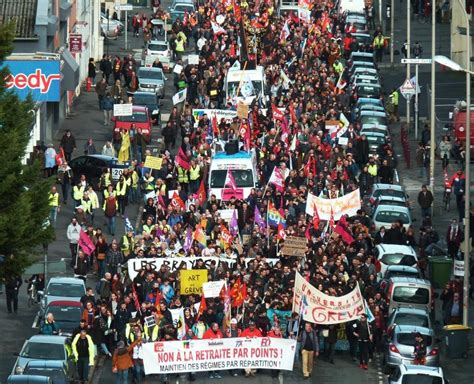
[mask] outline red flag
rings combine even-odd
[[[80,236],[78,242],[79,246],[87,256],[89,256],[94,252],[96,247],[95,246],[92,241],[89,237],[86,232],[84,232],[81,228],[80,232]]]
[[[190,169],[190,165],[189,160],[187,156],[183,150],[182,147],[180,147],[177,154],[175,158],[175,162],[182,168],[186,170],[188,170]]]
[[[306,238],[309,242],[311,240],[310,227],[309,223],[306,228],[305,235]]]
[[[290,103],[289,109],[291,121],[292,124],[297,124],[297,118],[295,109],[293,105],[293,103]]]
[[[334,229],[334,232],[341,236],[342,239],[345,243],[350,244],[355,241],[354,240],[354,239],[348,231],[339,223],[338,223]]]
[[[207,308],[207,305],[206,300],[204,296],[204,294],[202,294],[199,308],[196,319],[196,323],[198,321],[200,317],[204,312]]]
[[[315,230],[319,229],[319,226],[320,220],[316,204],[314,207],[313,222],[313,226]]]
[[[345,228],[347,228],[348,223],[347,222],[347,215],[344,215],[340,217],[338,224],[339,224]]]
[[[285,188],[285,182],[280,168],[276,166],[275,166],[269,179],[268,183],[271,184],[275,185],[276,189],[281,192],[283,192]]]
[[[200,206],[204,206],[207,200],[206,193],[206,189],[204,184],[204,180],[202,180],[200,184],[200,186],[197,192],[197,199],[199,203]]]
[[[235,282],[230,290],[230,295],[232,299],[232,307],[237,307],[242,305],[247,295],[247,291],[246,284],[242,284],[241,282],[240,275]]]
[[[240,24],[241,16],[241,11],[240,6],[241,5],[237,4],[236,0],[234,0],[233,3],[233,10],[235,18],[238,24],[239,22]]]
[[[212,126],[213,134],[216,136],[220,135],[219,134],[219,129],[216,115],[214,114],[212,118]]]
[[[136,285],[132,284],[132,294],[134,302],[135,307],[137,311],[141,311],[140,302],[139,304],[138,296],[136,291],[135,286]]]
[[[185,209],[185,204],[177,192],[174,192],[171,202],[172,207],[175,208]]]
[[[224,224],[220,224],[221,237],[226,246],[229,246],[232,242],[233,237],[228,229]]]
[[[249,150],[251,145],[250,142],[250,129],[249,124],[247,120],[242,119],[240,128],[239,132],[244,142],[245,148],[245,149]]]
[[[161,193],[162,192],[158,193],[158,202],[162,207],[166,207],[166,205],[163,197]]]
[[[286,235],[284,226],[280,223],[279,225],[278,223],[277,234],[277,239],[280,240],[284,240],[286,239]]]
[[[272,103],[272,116],[274,120],[278,120],[283,121],[284,117],[284,113],[274,105]]]

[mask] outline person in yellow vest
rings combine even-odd
[[[393,87],[392,92],[389,96],[391,102],[393,106],[393,114],[397,120],[398,121],[400,121],[400,117],[398,112],[399,98],[399,94],[397,89]]]
[[[94,366],[95,360],[95,346],[93,341],[90,335],[88,335],[86,329],[82,329],[74,338],[71,345],[74,358],[76,362],[78,373],[80,383],[87,383],[89,374],[89,367]]]
[[[129,161],[130,155],[130,135],[128,131],[123,129],[121,133],[120,133],[122,141],[121,144],[118,156],[118,160],[121,164],[122,163]]]
[[[93,223],[92,210],[92,203],[90,199],[87,191],[85,191],[82,198],[80,206],[81,206],[83,210],[88,222]]]
[[[111,183],[107,188],[108,189],[104,190],[104,200],[108,198],[110,195],[115,193],[114,191],[114,187]]]
[[[78,182],[73,188],[73,198],[75,202],[75,207],[78,207],[81,203],[85,189],[85,186],[80,182]]]
[[[335,60],[334,64],[333,65],[334,70],[338,76],[344,71],[344,67],[342,63],[338,60]]]
[[[137,334],[142,333],[142,327],[140,322],[138,318],[132,318],[129,323],[126,324],[125,331],[125,337],[128,344],[132,344],[135,340]]]
[[[50,223],[53,227],[54,229],[56,226],[57,214],[59,213],[60,209],[60,202],[59,193],[57,190],[56,186],[52,186],[48,196],[50,211],[49,217],[50,221]]]
[[[153,342],[158,341],[159,337],[159,333],[160,327],[159,328],[160,320],[160,315],[159,313],[155,311],[154,314],[155,319],[155,323],[154,324],[150,326],[145,323],[143,327],[144,329],[144,339],[148,342]],[[158,289],[155,286],[160,284],[156,283],[154,284],[154,289]]]
[[[152,234],[151,233],[155,226],[153,222],[153,218],[152,217],[148,217],[146,220],[146,222],[143,226],[143,232],[150,234]]]
[[[150,172],[146,172],[144,176],[143,175],[144,193],[146,194],[154,190],[155,188],[155,182],[154,178],[151,174]]]
[[[95,210],[100,208],[99,198],[92,186],[89,186],[87,190],[88,195],[91,202],[91,209],[92,219],[93,221],[94,212]]]
[[[188,170],[185,169],[177,165],[178,181],[181,186],[183,190],[183,191],[187,192],[188,190],[189,178],[189,174]]]
[[[139,176],[137,171],[136,168],[132,168],[130,174],[130,179],[129,202],[131,203],[135,203],[138,201],[140,193],[139,188]]]
[[[382,32],[379,32],[373,41],[373,48],[375,53],[375,57],[377,62],[382,62],[384,47],[385,49],[386,40],[385,38],[382,34]]]
[[[191,160],[190,164],[189,175],[190,185],[190,189],[191,193],[196,193],[198,190],[200,185],[200,181],[201,171],[200,167],[196,162],[195,160]]]
[[[100,178],[99,187],[100,191],[106,191],[108,187],[108,186],[112,184],[112,176],[109,168],[106,168]]]
[[[124,236],[123,234],[121,245],[121,250],[125,259],[127,259],[131,254],[135,246],[135,239],[133,234],[133,230],[128,230],[126,234]]]
[[[119,210],[120,215],[121,214],[122,218],[124,218],[125,213],[125,209],[127,205],[128,197],[128,186],[127,181],[124,177],[123,175],[122,175],[116,185],[116,195],[118,200]]]
[[[186,38],[182,32],[179,32],[175,40],[175,50],[176,60],[181,60],[183,54],[185,50],[185,48]]]
[[[373,178],[374,182],[376,182],[378,173],[378,166],[373,157],[370,157],[369,162],[367,165],[367,170],[370,176]]]

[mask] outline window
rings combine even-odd
[[[77,322],[81,318],[82,312],[81,307],[73,307],[63,306],[61,307],[56,306],[48,308],[47,313],[52,313],[56,322]]]
[[[133,104],[138,105],[146,105],[157,104],[157,100],[155,95],[151,93],[148,95],[144,95],[142,94],[138,95],[134,95],[133,100]]]
[[[254,183],[253,179],[252,170],[249,169],[245,170],[236,170],[232,170],[232,174],[235,180],[237,187],[244,188],[254,188]],[[224,188],[224,185],[227,173],[227,170],[215,170],[211,172],[210,184],[211,188]]]
[[[428,328],[429,326],[428,318],[425,316],[415,314],[403,313],[399,313],[401,314],[396,315],[394,320],[393,323],[399,325],[408,325]]]
[[[138,74],[138,78],[147,79],[159,80],[163,80],[163,72],[161,71],[152,70],[144,69],[145,70],[139,69]]]
[[[66,360],[64,346],[60,344],[41,343],[35,342],[28,342],[23,350],[20,355],[21,357],[34,359],[41,360]]]
[[[413,266],[417,264],[417,260],[416,259],[413,255],[397,254],[384,254],[382,257],[381,262],[385,264],[386,265],[396,265],[409,266]]]
[[[117,117],[117,121],[123,122],[136,123],[144,123],[148,121],[148,116],[146,112],[134,112],[132,116],[119,116]]]
[[[68,297],[80,297],[85,294],[85,290],[83,286],[75,284],[69,284],[53,283],[48,285],[48,290],[47,294],[51,296]]]
[[[401,333],[397,334],[397,339],[398,343],[404,345],[409,346],[413,346],[414,348],[415,342],[415,334],[412,332],[408,333]],[[432,337],[427,335],[422,335],[425,342],[425,345],[428,347],[432,345]]]
[[[243,86],[241,86],[239,90],[239,87],[240,81],[237,81],[233,82],[229,81],[227,84],[227,95],[230,97],[235,97],[235,95],[237,91],[238,88],[239,92],[238,97],[244,97],[243,93],[242,95]],[[249,89],[249,92],[253,92],[253,96],[258,96],[262,93],[262,89],[263,85],[262,81],[254,80],[252,80],[247,88]],[[247,79],[243,79],[242,84],[243,85],[247,82]],[[253,87],[253,90],[250,89]]]
[[[423,374],[407,374],[403,376],[402,380],[402,384],[443,384],[443,382],[442,378]]]
[[[152,51],[165,51],[167,48],[166,42],[165,44],[150,44],[152,43],[148,44],[147,48]]]
[[[183,4],[179,4],[175,6],[174,11],[175,12],[193,12],[194,10],[194,6]]]
[[[404,192],[391,189],[379,189],[374,192],[373,197],[377,198],[378,197],[382,195],[385,196],[397,197],[399,198],[406,199],[406,196]]]
[[[375,219],[377,222],[390,223],[400,220],[403,224],[407,224],[411,222],[408,216],[405,212],[389,211],[379,211],[377,214]]]
[[[430,295],[429,289],[425,288],[404,286],[399,286],[394,289],[393,296],[393,301],[400,302],[412,304],[421,304],[425,305],[429,303],[429,299]]]

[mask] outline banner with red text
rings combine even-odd
[[[359,319],[364,312],[364,301],[358,285],[355,289],[346,295],[337,297],[328,295],[318,290],[308,282],[296,271],[293,304],[293,312],[300,313],[301,307],[306,307],[303,315],[303,319],[312,323],[321,324],[337,324]],[[305,305],[300,304],[304,295],[306,299]]]
[[[196,372],[235,369],[260,369],[293,370],[294,357],[296,350],[296,340],[272,338],[228,338],[224,339],[214,339],[179,341],[171,341],[148,343],[143,345],[145,375],[154,374]]]
[[[331,199],[321,198],[308,192],[306,207],[306,214],[310,215],[314,214],[315,207],[317,207],[318,214],[321,220],[329,220],[331,216],[331,211],[333,212],[335,220],[339,220],[341,216],[346,215],[352,216],[356,214],[357,210],[361,209],[361,201],[359,188],[339,198]]]

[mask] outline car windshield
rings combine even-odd
[[[133,98],[133,103],[136,105],[142,105],[157,104],[156,94],[155,96],[153,93],[148,93],[150,94],[142,95],[134,95]]]
[[[132,116],[117,116],[117,121],[135,123],[135,122],[144,123],[148,121],[148,115],[144,112],[134,112]]]
[[[163,44],[155,44],[149,43],[151,44],[148,44],[147,48],[152,51],[163,51],[167,49],[167,47],[165,43]]]
[[[262,91],[262,82],[257,80],[247,81],[245,78],[241,87],[240,81],[234,81],[236,82],[229,81],[227,84],[228,89],[227,90],[229,97],[234,97],[238,89],[239,91],[238,97],[245,97],[258,96]]]
[[[401,198],[405,199],[406,197],[404,192],[402,191],[390,189],[379,189],[374,192],[373,197],[377,198],[382,195]]]
[[[418,272],[404,271],[387,271],[384,278],[389,279],[393,277],[419,277],[419,273]]]
[[[357,88],[357,93],[358,95],[363,97],[372,96],[374,95],[379,96],[380,94],[380,88],[376,87],[368,86],[361,86]]]
[[[365,124],[384,125],[388,125],[386,124],[386,120],[384,117],[372,116],[362,116],[360,120],[360,124]]]
[[[163,80],[163,75],[162,71],[154,71],[146,69],[139,69],[138,73],[138,77],[140,78],[149,79],[159,80]]]
[[[429,326],[428,317],[423,315],[415,314],[404,313],[400,313],[395,316],[393,323],[399,325],[407,325],[419,327],[423,327],[428,328]]]
[[[65,360],[65,353],[64,346],[61,344],[44,343],[34,342],[28,342],[23,350],[20,355],[21,357],[40,360]]]
[[[190,5],[183,4],[179,4],[175,6],[174,11],[175,12],[183,12],[183,13],[187,11],[187,12],[191,12],[194,10],[194,6]]]
[[[84,287],[80,285],[74,284],[52,283],[48,285],[48,289],[47,294],[51,296],[70,297],[81,297],[85,292]]]
[[[51,378],[53,382],[53,384],[59,384],[66,383],[65,378],[64,372],[58,369],[36,368],[37,367],[32,368],[26,367],[26,368],[22,374],[26,375],[45,376]]]
[[[405,374],[403,376],[401,384],[443,384],[443,382],[442,378],[423,374]]]
[[[410,220],[407,214],[403,212],[399,212],[390,210],[391,211],[382,211],[378,212],[375,219],[377,222],[390,223],[397,221],[401,221],[404,224],[409,224]]]
[[[393,300],[399,302],[407,303],[412,304],[420,304],[425,305],[429,303],[429,296],[430,296],[428,288],[415,287],[405,286],[399,286],[395,288],[393,294]]]
[[[386,143],[386,139],[384,136],[366,135],[366,137],[369,142],[369,144],[376,145],[384,144]]]
[[[254,187],[254,183],[253,179],[252,170],[248,169],[246,170],[232,170],[232,174],[235,180],[237,187],[244,188],[249,188]],[[211,188],[224,188],[224,185],[227,173],[227,170],[212,170],[211,175],[210,184]]]
[[[47,309],[46,313],[52,313],[56,322],[77,322],[81,317],[82,312],[81,307],[63,306],[54,306]]]
[[[417,261],[413,255],[399,254],[384,254],[381,261],[386,265],[394,265],[411,266],[416,265]]]
[[[400,206],[404,206],[406,205],[404,201],[392,200],[391,199],[389,200],[380,199],[379,204],[382,205],[389,205]]]

